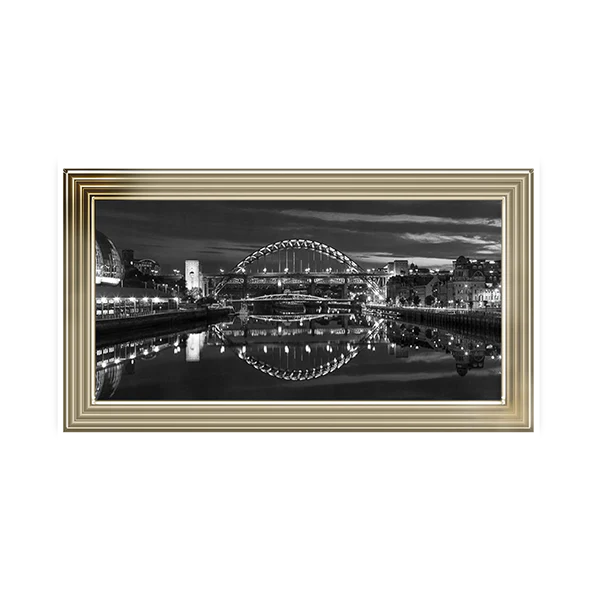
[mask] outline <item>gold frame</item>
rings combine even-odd
[[[67,169],[64,173],[64,431],[503,431],[533,431],[533,169],[493,170],[97,170]],[[503,210],[503,400],[490,403],[474,402],[304,402],[100,402],[93,402],[94,374],[95,317],[93,308],[94,286],[94,202],[103,199],[247,199],[320,198],[344,200],[355,199],[455,199],[502,200]]]

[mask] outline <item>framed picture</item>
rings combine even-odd
[[[467,431],[531,431],[533,426],[532,363],[532,233],[533,169],[494,170],[70,170],[64,170],[64,429],[68,431]]]

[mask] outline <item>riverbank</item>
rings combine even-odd
[[[230,315],[230,310],[226,308],[220,309],[209,309],[206,305],[196,309],[175,311],[138,316],[138,317],[96,320],[96,345],[100,346],[111,343],[115,340],[121,341],[128,341],[137,338],[140,333],[146,334],[147,332],[164,333],[174,333],[188,328],[194,324],[198,326],[225,320]]]
[[[378,306],[366,309],[375,315],[400,319],[410,323],[440,327],[447,329],[452,329],[464,332],[488,335],[500,338],[502,329],[500,314],[470,311],[444,311],[432,309],[420,309],[393,307]]]

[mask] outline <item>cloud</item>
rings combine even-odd
[[[433,245],[446,244],[473,245],[476,247],[472,250],[475,255],[490,255],[494,256],[501,253],[502,248],[501,243],[492,238],[483,237],[478,235],[471,236],[431,233],[404,233],[395,235],[397,238],[416,243],[429,244]],[[467,250],[463,247],[456,250],[466,255]],[[416,261],[419,265],[423,265],[423,260]],[[439,260],[431,260],[435,263]]]
[[[419,234],[411,233],[398,234],[397,237],[416,242],[421,242],[435,244],[439,244],[455,242],[460,242],[468,244],[481,245],[486,245],[492,241],[476,236],[448,235],[444,234],[426,233]]]
[[[292,209],[290,210],[284,210],[280,213],[290,217],[313,219],[329,222],[346,222],[396,224],[410,223],[440,225],[451,225],[482,226],[501,227],[501,220],[493,218],[455,218],[438,216],[407,214],[375,214],[353,213],[331,212]]]
[[[502,248],[501,243],[497,243],[489,245],[488,245],[484,247],[484,248],[477,251],[478,254],[487,255],[493,255],[497,253],[501,253]]]

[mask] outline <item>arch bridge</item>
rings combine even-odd
[[[205,278],[213,280],[216,284],[210,294],[217,297],[229,284],[242,285],[245,293],[251,284],[277,284],[278,288],[299,282],[309,287],[309,294],[312,295],[317,284],[344,285],[344,290],[350,284],[359,284],[366,287],[376,300],[385,300],[385,284],[390,274],[367,271],[346,254],[324,243],[309,239],[294,238],[274,242],[254,251],[238,263],[228,273],[212,274],[204,274]]]

